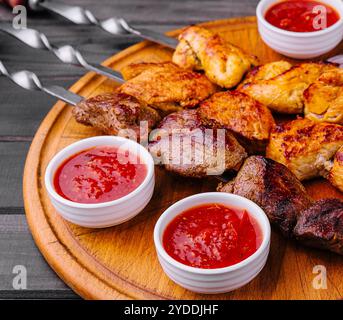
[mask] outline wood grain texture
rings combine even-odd
[[[258,277],[246,286],[229,294],[215,295],[198,295],[185,290],[171,282],[162,271],[157,260],[152,238],[152,232],[155,222],[163,211],[174,202],[188,195],[215,189],[216,182],[209,179],[199,181],[177,177],[167,173],[162,169],[156,168],[157,180],[153,199],[145,210],[131,221],[116,227],[104,229],[90,229],[82,228],[66,222],[55,212],[47,197],[46,191],[43,185],[43,174],[49,161],[57,151],[69,144],[82,138],[97,135],[95,130],[76,123],[71,116],[71,108],[59,101],[45,118],[34,139],[26,162],[24,178],[24,190],[25,206],[28,222],[36,243],[51,266],[70,287],[83,297],[96,299],[151,298],[201,299],[205,298],[228,299],[335,299],[343,297],[342,268],[342,257],[330,253],[304,248],[295,243],[286,240],[273,231],[270,257],[266,266]],[[265,46],[257,34],[255,18],[246,18],[209,23],[205,26],[218,32],[226,39],[257,55],[263,63],[282,58]],[[171,51],[156,45],[144,43],[132,47],[107,60],[105,64],[119,70],[129,63],[141,61],[164,61],[170,59]],[[88,97],[99,93],[113,90],[115,83],[93,74],[88,74],[71,87],[73,91]],[[343,198],[342,194],[338,192],[325,181],[320,180],[309,183],[308,189],[315,198],[334,196]],[[312,270],[315,265],[324,265],[328,270],[328,290],[315,290],[312,285],[313,275]]]

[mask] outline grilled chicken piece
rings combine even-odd
[[[287,114],[295,114],[303,112],[304,104],[304,91],[308,88],[310,84],[316,81],[322,73],[337,68],[335,65],[323,63],[302,63],[272,78],[265,80],[259,80],[250,83],[246,83],[240,90],[275,111]]]
[[[338,68],[324,73],[319,77],[320,78],[308,87],[304,92],[305,106],[304,111],[306,118],[316,121],[323,122],[330,122],[343,125],[343,69]]]
[[[250,83],[262,80],[268,80],[275,77],[292,68],[292,64],[286,61],[282,60],[278,61],[277,61],[258,66],[254,68],[249,72],[248,73],[244,79],[238,87],[238,89],[242,87],[245,83]]]
[[[133,130],[136,135],[143,134],[140,130],[140,121],[146,121],[147,123],[148,130],[151,130],[161,119],[157,111],[141,103],[134,97],[118,92],[112,92],[114,93],[103,94],[84,100],[74,107],[72,111],[73,115],[78,122],[98,129],[107,134],[116,135],[122,130],[126,131],[129,129]]]
[[[169,115],[163,119],[158,128],[151,133],[150,137],[149,150],[159,164],[164,165],[167,170],[174,172],[183,176],[192,177],[203,177],[207,175],[218,175],[229,169],[238,170],[242,162],[246,156],[245,150],[229,132],[225,130],[218,132],[207,129],[202,122],[196,110],[183,110]]]
[[[191,108],[196,106],[200,102],[208,97],[216,91],[216,86],[209,81],[205,75],[188,70],[183,69],[170,62],[165,62],[156,64],[150,63],[136,64],[126,67],[123,71],[124,75],[130,79],[119,88],[120,92],[133,96],[141,102],[154,108],[162,112],[162,114],[166,114],[186,108]]]
[[[213,127],[223,128],[231,130],[243,146],[251,153],[260,153],[265,151],[265,148],[268,141],[271,129],[276,125],[269,109],[255,100],[241,92],[235,91],[227,91],[225,92],[220,92],[213,95],[208,99],[201,103],[199,110],[199,112],[204,122]]]
[[[121,69],[121,73],[125,81],[126,80],[127,81],[138,76],[139,75],[143,72],[147,70],[154,71],[154,70],[158,71],[163,67],[167,68],[172,67],[174,65],[168,62],[159,63],[147,62],[142,62],[140,63],[133,63],[126,66]]]
[[[327,161],[331,159],[343,144],[343,126],[335,124],[324,123],[320,123],[305,119],[301,118],[279,125],[272,131],[269,143],[267,147],[266,156],[285,165],[296,175],[299,180],[304,180],[319,176],[324,174]]]
[[[204,28],[196,26],[191,26],[183,31],[179,37],[180,41],[173,55],[173,62],[182,67],[187,69],[204,70],[207,77],[213,82],[222,87],[231,88],[237,85],[242,79],[245,74],[253,65],[257,65],[257,58],[253,56],[249,56],[237,47],[224,41],[218,34],[214,34],[210,31]]]
[[[343,192],[343,145],[336,153],[334,157],[333,161],[331,165],[327,176],[326,176],[329,181],[336,187],[341,191]]]
[[[252,156],[245,160],[245,161],[236,178],[232,181],[226,184],[220,183],[217,189],[218,191],[232,193],[248,198],[258,204],[266,213],[270,221],[280,229],[284,235],[290,237],[298,217],[302,211],[309,207],[312,202],[311,198],[307,194],[304,187],[291,171],[288,170],[285,166],[274,161],[260,156]]]
[[[343,201],[336,199],[323,199],[316,202],[309,208],[301,214],[294,230],[295,237],[304,244],[312,247],[329,250],[337,253],[343,255]]]

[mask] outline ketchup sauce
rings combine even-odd
[[[278,2],[269,8],[265,15],[265,19],[274,26],[284,30],[296,32],[310,32],[319,31],[329,27],[336,23],[341,18],[337,11],[328,5],[318,1],[310,0],[287,0]],[[323,21],[317,21],[321,15],[320,11],[315,13],[314,8],[320,5],[326,9],[326,25],[323,29]]]
[[[147,174],[147,166],[141,162],[137,156],[130,153],[111,146],[101,146],[82,151],[72,156],[63,162],[56,171],[54,178],[54,185],[56,192],[64,198],[79,203],[102,203],[118,199],[130,193],[138,187],[143,181]]]
[[[194,207],[185,211],[173,219],[166,228],[163,237],[163,245],[167,253],[176,260],[186,265],[194,267],[208,269],[221,268],[233,265],[247,258],[257,251],[262,242],[262,232],[257,222],[250,216],[246,210],[239,209],[218,204],[206,204],[200,206]]]

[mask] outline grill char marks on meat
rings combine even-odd
[[[246,156],[245,150],[227,130],[222,130],[223,140],[219,140],[219,134],[216,130],[212,131],[207,129],[202,122],[197,110],[183,110],[169,115],[163,119],[157,129],[153,131],[150,137],[149,149],[152,154],[159,163],[164,165],[167,170],[171,171],[183,176],[200,178],[210,174],[220,174],[226,170],[238,170],[242,162]]]
[[[229,129],[250,154],[265,154],[265,149],[269,139],[271,129],[274,128],[275,124],[273,117],[269,109],[252,98],[238,91],[228,91],[216,93],[200,104],[199,112],[204,122],[214,127]]]
[[[140,121],[147,121],[149,131],[160,121],[160,117],[157,111],[141,103],[135,98],[129,95],[117,92],[112,92],[114,93],[103,94],[84,100],[74,107],[72,112],[76,120],[80,123],[91,126],[107,134],[113,135],[117,135],[120,130],[132,129],[139,137],[140,125]]]
[[[227,42],[218,35],[204,28],[197,26],[192,26],[185,29],[179,36],[179,43],[174,52],[173,57],[173,62],[183,68],[198,70],[204,70],[205,74],[212,82],[217,84],[222,87],[231,88],[237,85],[241,80],[246,72],[254,65],[258,65],[258,59],[245,53],[239,48]]]
[[[336,199],[323,199],[316,202],[310,207],[302,213],[298,221],[294,230],[294,234],[297,239],[306,245],[317,248],[330,250],[339,254],[343,255],[343,201]]]
[[[279,228],[283,234],[289,237],[291,236],[298,217],[300,213],[311,205],[312,200],[307,194],[305,189],[298,179],[283,165],[261,156],[251,156],[245,161],[236,178],[227,184],[219,184],[218,191],[233,193],[247,198],[253,201],[263,208],[271,222]]]
[[[161,63],[144,63],[132,64],[122,69],[123,77],[128,81],[119,88],[120,92],[136,97],[140,101],[158,110],[163,116],[181,110],[184,108],[194,108],[201,102],[217,91],[217,88],[205,75],[181,68],[170,62],[163,62]]]

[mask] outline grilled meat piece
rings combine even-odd
[[[181,68],[170,62],[162,63],[144,63],[131,65],[123,69],[123,73],[129,80],[119,88],[120,92],[133,96],[141,102],[158,110],[164,115],[186,108],[193,108],[216,91],[217,87],[209,81],[205,75]]]
[[[292,68],[292,64],[286,61],[282,60],[278,61],[277,61],[258,66],[254,68],[249,72],[247,74],[243,81],[242,81],[238,87],[238,89],[242,87],[243,87],[244,84],[250,83],[262,80],[268,80],[275,77]]]
[[[295,237],[304,244],[312,247],[329,250],[337,253],[343,255],[343,201],[336,199],[323,199],[316,202],[301,214],[295,227],[294,232]]]
[[[343,145],[336,153],[335,155],[327,177],[330,182],[341,191],[343,192]]]
[[[334,64],[318,63],[302,63],[272,78],[265,80],[258,80],[250,83],[246,83],[240,90],[275,111],[287,114],[295,114],[303,112],[304,104],[304,92],[309,86],[311,84],[317,80],[321,74],[327,71],[336,69],[337,68]]]
[[[130,129],[134,131],[136,135],[139,135],[141,121],[147,121],[149,131],[160,121],[160,117],[157,111],[141,103],[134,97],[122,93],[114,92],[96,96],[82,101],[72,109],[73,115],[78,122],[98,129],[107,134],[113,135],[117,135],[120,130],[125,130]]]
[[[310,85],[304,92],[305,106],[304,111],[306,118],[316,121],[323,122],[329,122],[343,125],[343,69],[336,68],[334,69],[322,74],[319,79]]]
[[[228,129],[232,131],[240,143],[248,150],[250,154],[255,153],[260,153],[264,152],[267,143],[269,139],[270,131],[275,125],[273,117],[269,109],[252,98],[243,93],[236,91],[228,91],[224,92],[220,92],[213,95],[208,99],[201,103],[199,111],[203,121],[209,125],[215,127]]]
[[[298,217],[302,211],[309,207],[312,201],[307,194],[305,189],[298,179],[283,165],[272,160],[261,156],[250,156],[244,163],[234,180],[226,184],[220,183],[217,189],[218,191],[232,193],[248,198],[258,204],[266,213],[271,223],[277,226],[284,235],[290,237]]]
[[[158,128],[151,133],[150,137],[149,150],[159,164],[164,165],[167,170],[174,172],[183,176],[192,177],[203,177],[207,175],[219,175],[224,171],[229,169],[238,170],[242,162],[246,156],[245,150],[227,130],[221,130],[219,133],[215,130],[213,131],[206,128],[199,117],[197,110],[183,110],[169,115],[163,119]]]
[[[343,126],[335,124],[324,123],[320,123],[305,119],[299,119],[282,124],[276,127],[271,134],[269,143],[267,147],[266,156],[287,166],[296,176],[299,180],[303,180],[325,175],[325,166],[327,161],[331,159],[343,144]]]
[[[257,64],[257,58],[246,54],[242,50],[235,46],[224,41],[218,34],[214,34],[210,31],[204,28],[196,26],[191,26],[183,31],[179,37],[180,41],[173,55],[173,62],[183,68],[199,70],[204,70],[207,77],[213,82],[222,87],[231,88],[235,86],[240,82],[244,75],[252,66]]]

